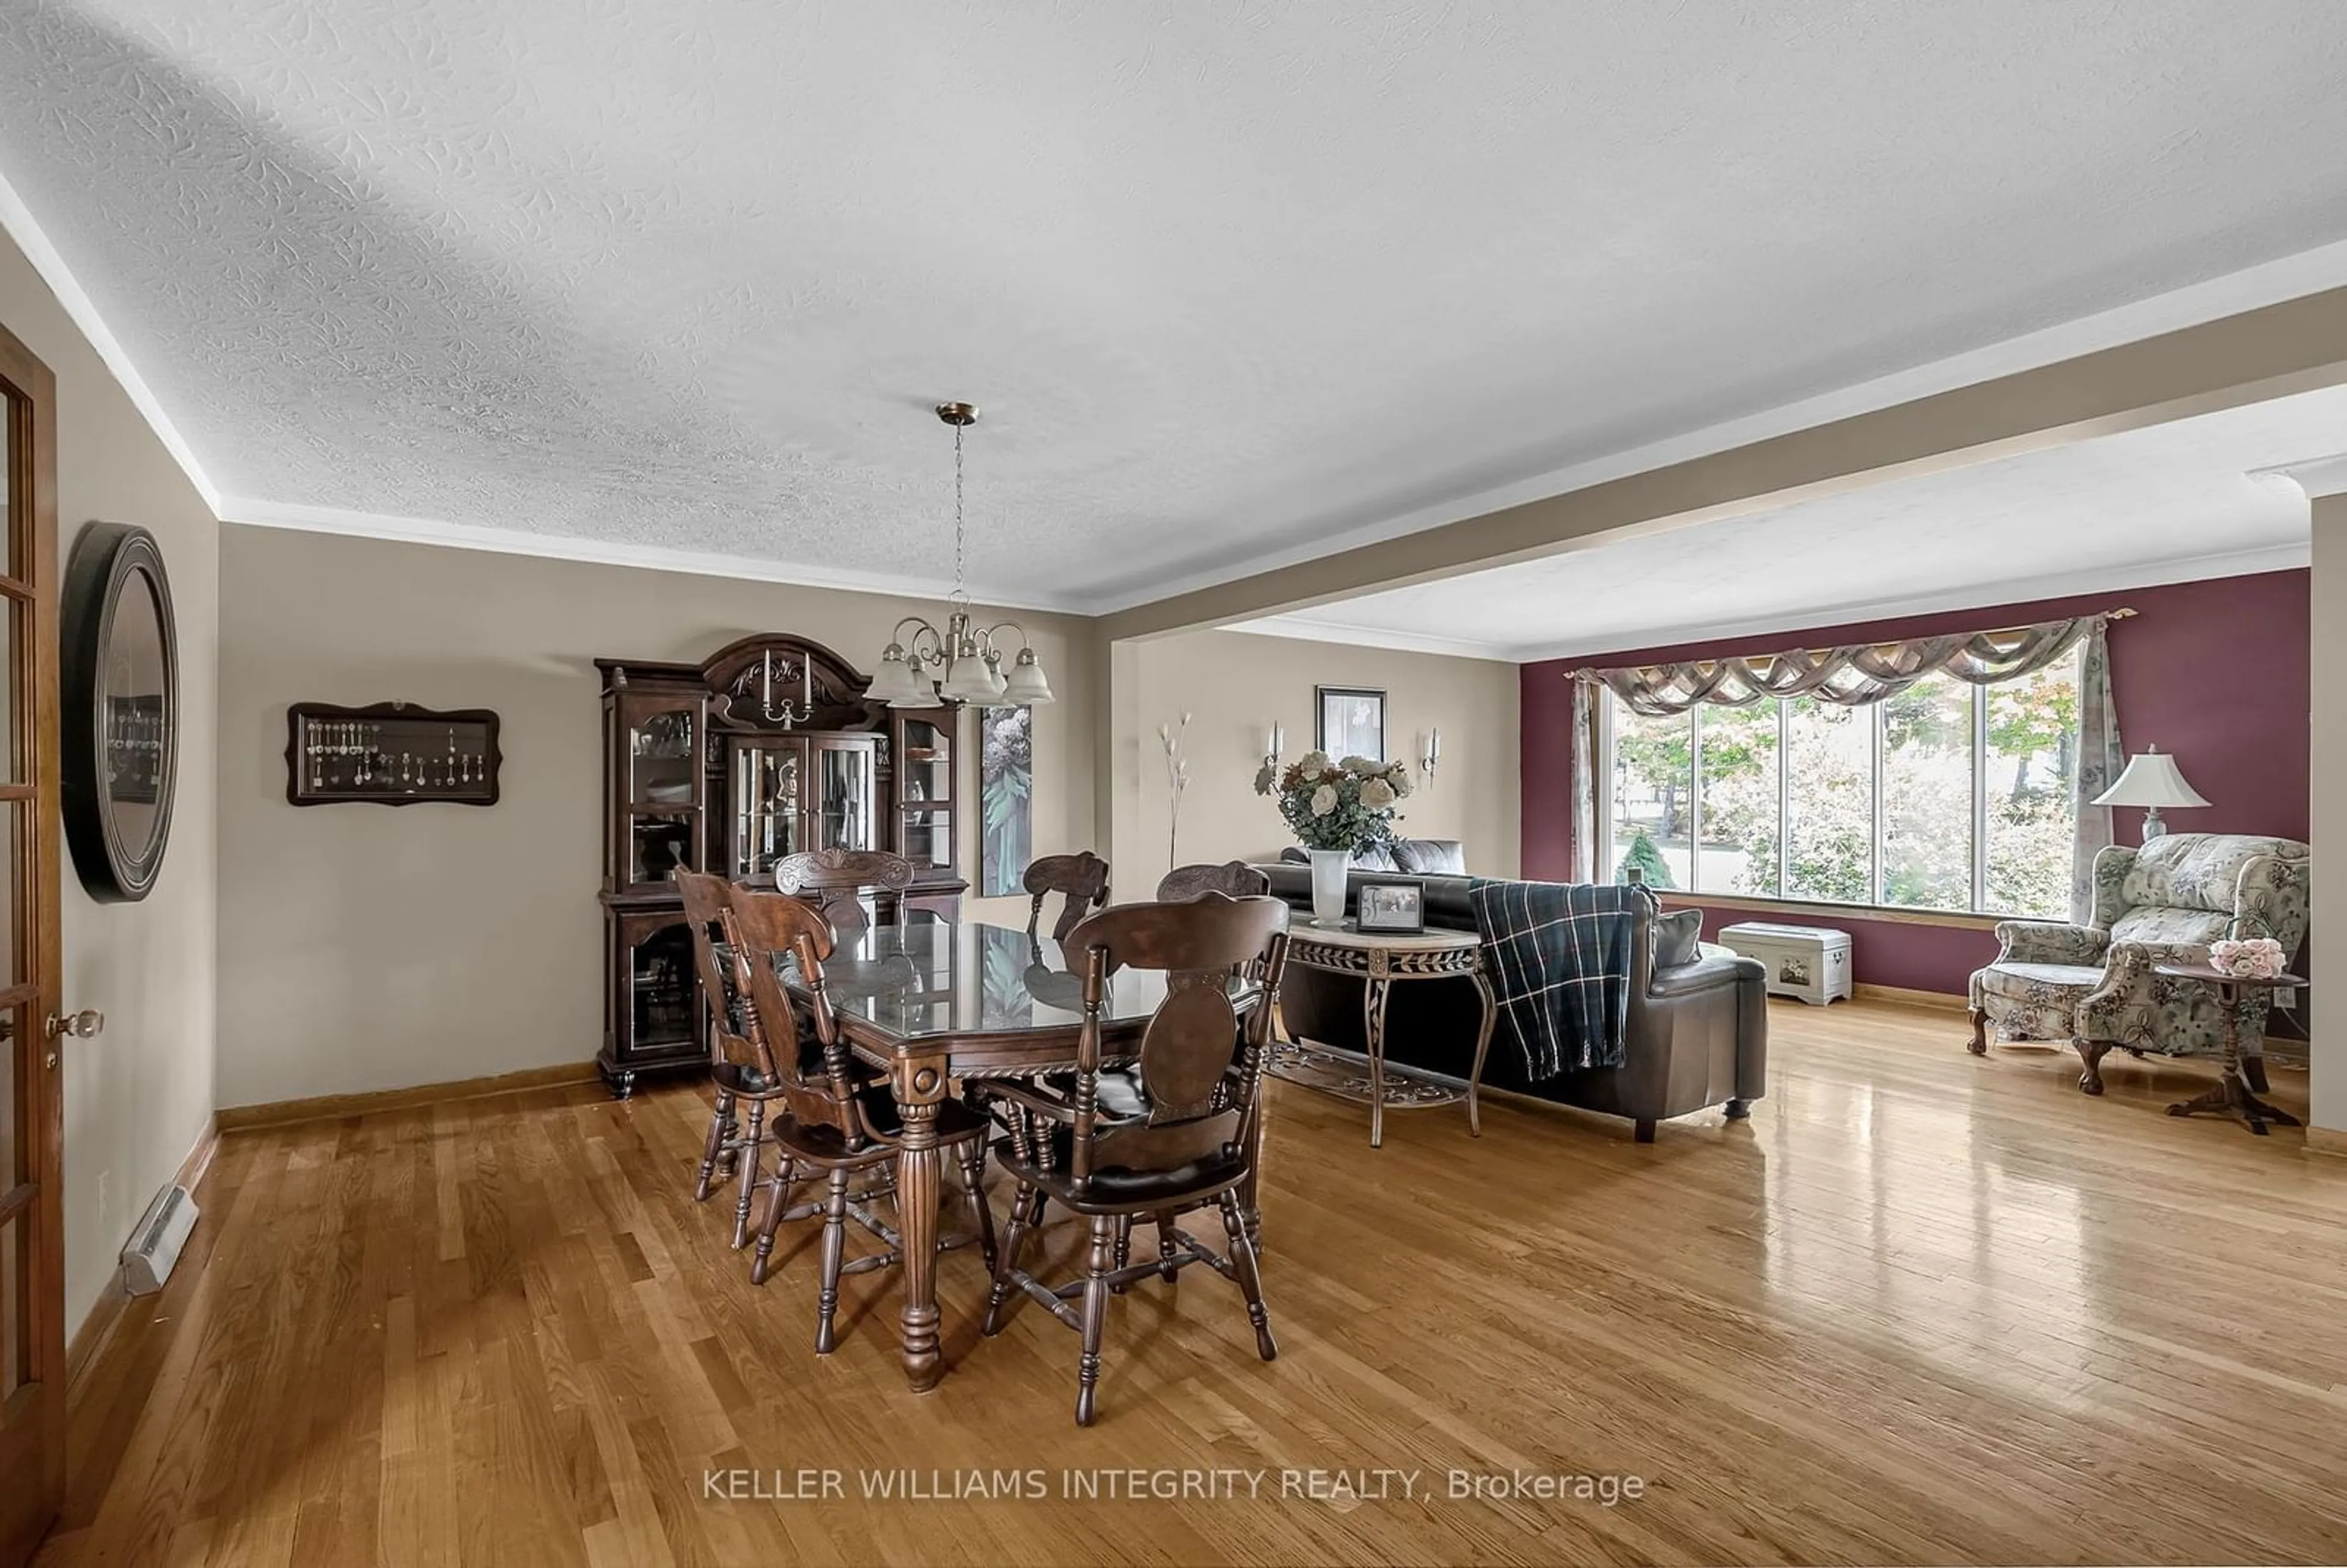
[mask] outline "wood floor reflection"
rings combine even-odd
[[[134,1306],[77,1390],[69,1506],[44,1563],[1085,1563],[2209,1561],[2336,1559],[2347,1448],[2347,1162],[2161,1108],[2206,1084],[2199,1069],[2113,1060],[2106,1099],[2080,1096],[2072,1059],[2015,1047],[1969,1057],[1962,1015],[1872,1004],[1777,1005],[1769,1094],[1744,1125],[1698,1117],[1636,1146],[1626,1124],[1493,1096],[1474,1142],[1458,1108],[1396,1114],[1371,1152],[1358,1107],[1275,1084],[1265,1279],[1282,1357],[1258,1362],[1236,1292],[1199,1272],[1112,1303],[1099,1427],[1072,1428],[1076,1337],[1030,1304],[998,1340],[979,1339],[982,1266],[966,1251],[941,1265],[948,1379],[932,1397],[905,1391],[895,1356],[893,1273],[848,1279],[839,1351],[815,1358],[812,1228],[764,1290],[726,1245],[731,1205],[688,1201],[706,1102],[682,1086],[616,1105],[591,1090],[558,1090],[229,1136],[204,1186],[200,1234],[165,1296]],[[1516,1495],[1515,1472],[1637,1477],[1635,1501]],[[1207,1497],[1101,1501],[1062,1496],[1068,1485],[1150,1490],[1159,1471],[1227,1473]],[[841,1498],[779,1499],[801,1470],[839,1472]],[[737,1470],[755,1497],[712,1498],[707,1473]],[[2274,1100],[2303,1113],[2304,1077],[2277,1073]],[[1459,1471],[1510,1496],[1449,1497]],[[1048,1232],[1060,1267],[1076,1244],[1062,1223]],[[1030,1487],[1044,1498],[935,1495]],[[881,1481],[919,1501],[864,1499]]]

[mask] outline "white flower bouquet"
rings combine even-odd
[[[2285,972],[2285,955],[2279,942],[2269,937],[2243,939],[2224,939],[2209,944],[2209,960],[2211,967],[2233,976],[2250,979],[2275,979]]]
[[[1311,849],[1341,850],[1353,854],[1393,840],[1398,803],[1411,792],[1406,764],[1352,756],[1332,761],[1326,753],[1316,750],[1281,772],[1267,764],[1256,775],[1256,793],[1276,798],[1284,819],[1302,845]]]

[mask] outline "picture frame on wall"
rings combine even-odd
[[[1389,760],[1385,742],[1387,693],[1382,690],[1319,686],[1316,688],[1317,721],[1317,746],[1331,759],[1358,756],[1379,762]]]
[[[1425,931],[1425,881],[1410,877],[1357,876],[1356,880],[1357,897],[1357,928],[1364,934],[1416,935]]]

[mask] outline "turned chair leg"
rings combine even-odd
[[[747,1244],[749,1232],[749,1218],[760,1161],[761,1147],[764,1132],[764,1102],[753,1100],[751,1106],[745,1135],[739,1146],[736,1157],[739,1179],[739,1189],[732,1247],[737,1251]]]
[[[773,1177],[768,1182],[768,1207],[760,1225],[751,1274],[753,1284],[763,1286],[768,1278],[776,1233],[797,1185],[796,1163],[791,1156],[784,1155]]]
[[[714,1190],[718,1160],[735,1132],[734,1099],[731,1093],[721,1090],[717,1093],[702,1159],[699,1166],[694,1197],[696,1202],[705,1201]]]
[[[1112,1255],[1112,1269],[1121,1272],[1129,1264],[1133,1216],[1125,1215],[1116,1219]],[[1127,1287],[1122,1282],[1112,1286],[1112,1293],[1122,1295]]]
[[[990,1337],[999,1332],[1002,1311],[1015,1285],[1013,1277],[1020,1251],[1029,1230],[1040,1225],[1045,1198],[1040,1189],[1022,1186],[1013,1194],[1010,1224],[1001,1243],[981,1333]]]
[[[2091,1041],[2082,1038],[2074,1040],[2074,1045],[2085,1066],[2078,1083],[2081,1091],[2089,1095],[2102,1095],[2105,1091],[2105,1083],[2099,1071],[2099,1062],[2112,1047],[2108,1042]]]
[[[846,1167],[835,1167],[830,1173],[822,1241],[818,1312],[819,1321],[815,1349],[818,1354],[830,1354],[835,1345],[835,1322],[842,1266],[849,1176]]]
[[[1230,1248],[1230,1255],[1238,1283],[1247,1303],[1249,1317],[1256,1336],[1259,1356],[1267,1362],[1276,1359],[1277,1353],[1262,1294],[1258,1260],[1235,1193],[1225,1193],[1219,1202]]]
[[[981,1254],[989,1272],[994,1269],[997,1259],[997,1245],[991,1213],[985,1197],[983,1187],[986,1145],[983,1137],[973,1136],[963,1141],[957,1152],[965,1190],[965,1202],[970,1221],[979,1239]]]
[[[1178,1283],[1179,1271],[1176,1262],[1177,1254],[1174,1235],[1177,1215],[1171,1212],[1160,1212],[1154,1217],[1158,1238],[1161,1277],[1169,1284]]]
[[[1988,1041],[1986,1032],[1987,1019],[1984,1011],[1977,1008],[1970,1009],[1972,1034],[1966,1047],[1970,1052],[1976,1055],[1986,1055],[1988,1049]]]
[[[1080,1386],[1075,1415],[1076,1424],[1089,1427],[1092,1421],[1109,1292],[1107,1276],[1112,1267],[1119,1221],[1114,1216],[1099,1215],[1092,1218],[1088,1266],[1083,1285],[1081,1326],[1082,1346],[1080,1365]]]

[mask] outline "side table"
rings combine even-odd
[[[2255,1135],[2267,1136],[2269,1123],[2295,1127],[2301,1124],[2297,1118],[2257,1098],[2243,1078],[2239,1043],[2239,1029],[2235,1009],[2244,990],[2254,988],[2278,989],[2306,986],[2307,979],[2290,973],[2269,978],[2233,975],[2206,963],[2162,962],[2153,964],[2155,975],[2204,983],[2214,989],[2224,1011],[2224,1046],[2220,1084],[2189,1101],[2169,1105],[2169,1115],[2183,1116],[2207,1110],[2239,1115]]]
[[[1364,1019],[1369,1072],[1368,1086],[1371,1147],[1381,1147],[1383,1114],[1388,1102],[1385,1036],[1391,986],[1399,981],[1463,978],[1472,980],[1481,1000],[1481,1019],[1465,1097],[1471,1135],[1480,1136],[1479,1081],[1496,1022],[1496,999],[1483,971],[1482,944],[1477,933],[1430,928],[1419,934],[1361,932],[1348,921],[1343,928],[1297,924],[1290,929],[1287,963],[1320,970],[1365,978]],[[1274,1067],[1289,1069],[1279,1075],[1296,1081],[1302,1043],[1286,1040],[1282,1028],[1283,1043],[1274,1048]],[[1449,1103],[1458,1096],[1435,1085],[1418,1085],[1403,1103],[1412,1107]]]

